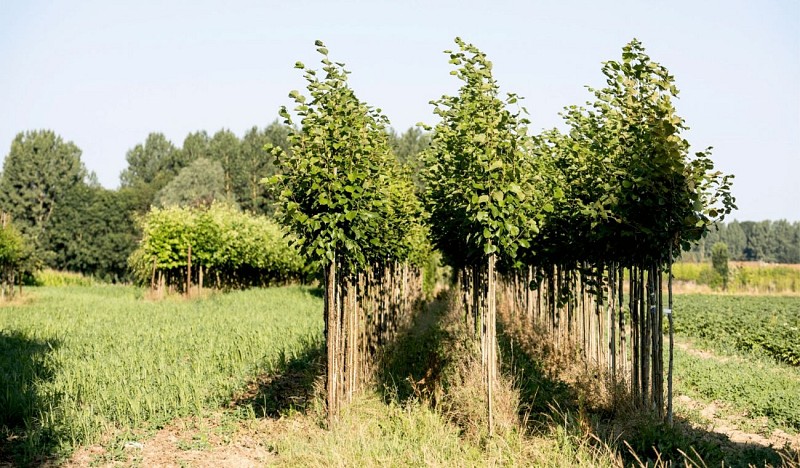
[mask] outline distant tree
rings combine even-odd
[[[264,129],[264,134],[271,145],[279,147],[285,152],[291,151],[290,147],[289,136],[290,130],[288,126],[280,122],[276,119]]]
[[[48,228],[50,219],[55,208],[87,175],[86,171],[81,161],[81,151],[73,142],[66,142],[49,129],[18,133],[4,162],[2,177],[0,181],[0,209],[10,214],[33,251],[31,269],[47,257],[47,252],[42,250],[41,241]]]
[[[797,240],[796,228],[786,220],[778,220],[771,223],[769,235],[769,240],[770,255],[776,262],[783,263],[800,263],[800,247]]]
[[[234,196],[234,179],[240,178],[242,173],[241,160],[241,143],[238,137],[230,130],[224,129],[214,134],[210,142],[210,158],[220,164],[223,170],[223,185],[226,196],[230,198]]]
[[[743,229],[738,221],[732,221],[727,225],[726,234],[724,241],[727,244],[733,260],[744,260],[744,252],[747,245],[747,238]]]
[[[145,210],[149,207],[156,193],[165,186],[176,176],[181,169],[187,165],[184,155],[161,133],[150,133],[144,144],[139,144],[127,152],[126,159],[129,165],[121,174],[121,187],[126,188],[131,188],[138,192],[137,197],[146,202]]]
[[[721,277],[722,281],[723,289],[727,289],[727,286],[729,274],[729,264],[728,266],[729,257],[728,246],[722,242],[718,242],[713,245],[711,254],[712,262],[712,266],[715,272]]]
[[[746,221],[742,222],[734,221],[727,224],[720,224],[687,253],[682,256],[686,260],[702,261],[710,256],[713,245],[720,241],[728,245],[731,260],[758,261],[784,263],[800,263],[800,222],[790,223],[785,220],[770,221],[766,220],[760,222]]]
[[[744,252],[745,259],[751,261],[771,261],[769,254],[769,221],[756,222],[746,221],[741,223],[741,227],[745,233],[747,240]]]
[[[234,181],[236,196],[242,208],[253,213],[272,214],[274,210],[272,205],[274,201],[272,194],[267,191],[261,181],[277,173],[274,155],[266,149],[267,145],[274,147],[279,147],[284,151],[288,151],[288,127],[275,121],[263,130],[253,127],[245,133],[241,147],[241,156],[242,170]]]
[[[172,181],[156,194],[154,204],[164,207],[169,206],[208,206],[214,201],[220,201],[230,199],[226,194],[224,185],[225,181],[223,169],[218,161],[213,161],[201,157],[182,170]]]
[[[793,228],[792,247],[791,251],[794,252],[793,259],[791,263],[800,263],[800,222],[796,222],[792,224]]]
[[[422,192],[424,188],[421,178],[419,177],[419,173],[422,168],[422,163],[420,159],[420,153],[429,146],[431,141],[431,135],[417,127],[411,127],[399,135],[392,130],[389,134],[389,141],[395,155],[400,163],[409,168],[411,172],[414,184],[418,192]]]
[[[207,132],[203,130],[188,134],[183,143],[182,150],[182,159],[187,165],[200,158],[210,158],[210,142],[211,140]]]
[[[136,241],[139,235],[134,219],[136,198],[128,196],[128,188],[117,191],[81,184],[66,197],[54,211],[50,228],[44,241],[46,248],[54,253],[47,266],[61,270],[75,271],[109,281],[124,280],[127,276],[127,258],[136,246]]]

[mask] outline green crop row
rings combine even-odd
[[[675,300],[675,330],[677,334],[700,339],[717,348],[731,348],[741,351],[765,354],[777,360],[794,365],[800,365],[800,298],[792,297],[756,296],[684,295],[678,295]]]

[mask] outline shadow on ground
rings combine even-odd
[[[643,414],[631,415],[616,414],[612,409],[592,407],[587,403],[586,388],[580,388],[575,384],[570,385],[547,375],[541,362],[524,351],[505,330],[502,323],[498,323],[498,339],[503,359],[503,371],[512,374],[521,393],[520,417],[532,431],[546,431],[554,425],[566,426],[576,437],[588,437],[589,433],[594,434],[602,444],[618,453],[627,465],[668,466],[682,466],[687,463],[698,466],[725,466],[733,467],[764,466],[784,466],[788,459],[796,464],[800,463],[800,455],[777,448],[754,444],[732,442],[726,435],[694,427],[686,420],[676,417],[673,426],[661,421],[656,415]]]
[[[294,411],[304,411],[309,407],[323,383],[325,360],[325,347],[324,342],[320,337],[307,339],[299,351],[291,354],[282,353],[271,371],[261,375],[248,384],[247,388],[231,402],[231,406],[242,407],[250,407],[257,417],[268,417],[275,418]]]
[[[56,403],[42,399],[39,386],[53,379],[54,371],[48,363],[47,355],[60,346],[58,341],[42,341],[31,338],[20,332],[9,332],[1,331],[0,336],[0,465],[9,464],[16,466],[32,466],[54,457],[57,449],[56,438],[48,429],[41,427],[41,413]]]
[[[385,399],[392,399],[402,404],[412,398],[428,398],[434,395],[440,382],[440,374],[446,363],[446,354],[441,350],[442,338],[445,333],[441,321],[446,309],[446,300],[442,297],[421,306],[421,310],[415,316],[410,327],[398,334],[396,340],[386,348],[376,373],[377,384]]]

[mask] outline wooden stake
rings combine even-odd
[[[489,255],[488,264],[488,273],[487,302],[486,306],[487,312],[487,324],[486,328],[488,332],[486,343],[488,347],[487,351],[487,398],[488,424],[489,436],[493,435],[494,420],[493,415],[493,387],[495,379],[496,367],[496,307],[496,296],[495,287],[496,283],[495,268],[495,253]]]
[[[187,250],[187,258],[186,281],[186,295],[190,297],[191,291],[191,264],[192,258],[191,247],[190,243]]]
[[[673,423],[673,353],[674,343],[673,312],[672,265],[673,261],[672,256],[672,252],[670,249],[670,256],[668,268],[668,309],[667,314],[669,329],[669,349],[667,401],[667,421],[671,426]]]
[[[337,341],[338,337],[336,332],[338,323],[338,318],[336,312],[336,263],[335,258],[327,265],[325,273],[326,289],[324,309],[325,321],[325,333],[327,356],[327,373],[326,377],[328,420],[328,426],[331,428],[337,412],[337,390],[336,381],[338,377],[336,365]]]

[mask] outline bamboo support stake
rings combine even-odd
[[[667,421],[671,426],[673,423],[673,353],[674,343],[673,312],[672,265],[673,262],[671,250],[668,268],[668,304],[667,315],[669,327],[669,350],[668,375],[667,406]]]
[[[612,383],[614,391],[613,398],[616,404],[616,385],[617,379],[616,358],[615,313],[615,307],[616,303],[614,295],[615,291],[615,269],[612,263],[608,268],[608,325],[609,347],[609,353],[610,359],[609,366],[612,377]]]
[[[496,297],[495,286],[496,282],[495,271],[495,254],[493,253],[489,256],[488,265],[487,305],[487,324],[486,328],[489,332],[486,340],[488,348],[487,351],[488,368],[487,377],[487,398],[488,424],[489,436],[493,435],[494,422],[493,413],[493,388],[495,379],[496,365],[496,333],[495,329],[496,323]]]
[[[191,283],[192,285],[191,276],[191,264],[192,260],[191,243],[187,250],[187,258],[186,281],[186,296],[191,296]]]

